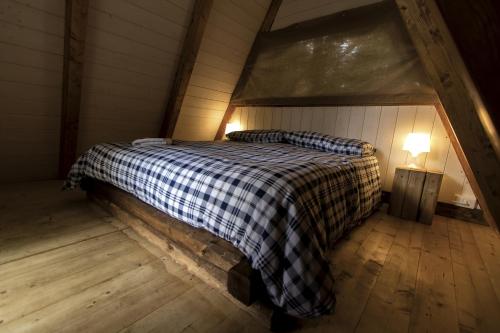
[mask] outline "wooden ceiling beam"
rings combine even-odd
[[[59,177],[64,179],[76,159],[81,93],[85,43],[87,21],[88,5],[88,0],[66,0],[63,67],[62,94],[60,136]]]
[[[257,42],[261,33],[269,32],[271,29],[282,2],[282,0],[272,0],[258,33],[254,40],[254,41],[238,81],[232,94],[231,99],[227,107],[224,115],[215,137],[215,140],[219,140],[224,137],[226,125],[230,120],[235,109],[235,106],[233,102],[234,97],[244,86],[250,74],[250,70],[257,58],[258,52]]]
[[[190,23],[187,32],[172,85],[171,87],[163,121],[160,130],[159,137],[172,137],[174,132],[184,99],[195,64],[209,16],[213,4],[213,0],[196,0],[194,5]]]
[[[488,112],[489,117],[482,121],[492,142],[491,138],[497,137],[500,130],[500,95],[498,91],[498,79],[500,75],[500,33],[500,2],[496,0],[436,0],[437,4],[459,52]],[[498,156],[500,156],[500,145],[494,146]]]
[[[439,100],[437,96],[432,94],[401,94],[385,95],[380,94],[376,95],[368,95],[348,96],[350,95],[299,97],[275,97],[251,99],[233,100],[231,104],[237,107],[265,106],[272,107],[304,107],[327,106],[357,106],[361,105],[365,106],[406,105],[435,105]]]
[[[441,102],[437,105],[437,109],[459,158],[473,190],[488,221],[494,227],[500,228],[500,160],[493,147],[498,147],[498,135],[491,135],[491,128],[487,121],[491,118],[455,44],[435,0],[395,0],[416,49],[433,85],[437,92]]]

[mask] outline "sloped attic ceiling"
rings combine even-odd
[[[255,61],[246,68],[247,73],[242,77],[241,88],[233,94],[233,101],[247,103],[265,99],[273,104],[296,97],[302,98],[329,97],[333,104],[342,104],[350,100],[355,103],[375,103],[383,98],[383,103],[431,103],[437,100],[433,89],[422,66],[412,42],[409,37],[396,5],[391,1],[386,1],[299,23],[289,27],[260,35],[257,44],[259,52]],[[337,102],[331,98],[337,97]]]
[[[268,8],[270,0],[236,2],[223,0],[214,1],[214,15],[209,18],[209,26],[216,26],[221,33],[204,36],[204,40],[211,40],[211,45],[218,45],[218,49],[213,51],[212,55],[218,55],[210,59],[211,63],[207,63],[208,59],[200,54],[195,67],[181,112],[174,134],[174,138],[205,140],[212,140],[219,126],[239,77],[254,38]],[[314,0],[308,1],[284,0],[279,7],[273,29],[287,25],[349,9],[375,3],[381,0]],[[246,41],[245,48],[241,42],[249,31],[253,31],[253,38]],[[233,58],[232,54],[244,51],[245,57],[238,56]],[[222,17],[216,13],[220,12],[229,17]],[[239,42],[235,43],[235,37]]]
[[[113,0],[90,0],[88,13],[87,34],[85,45],[85,61],[82,84],[82,97],[78,146],[79,154],[97,142],[128,141],[138,137],[157,136],[182,47],[191,16],[194,0],[150,1],[133,0],[129,1]]]
[[[202,39],[199,51],[175,128],[173,137],[177,139],[200,140],[209,140],[213,139],[228,105],[232,94],[258,31],[270,4],[270,0],[248,1],[215,0],[211,9]]]
[[[216,0],[213,5],[196,62],[174,132],[174,139],[209,140],[213,139],[226,110],[250,49],[260,26],[269,7],[271,0],[243,1]],[[286,0],[281,3],[274,23],[273,29],[309,19],[330,14],[344,10],[374,3],[381,0],[316,0],[308,1]]]
[[[310,0],[306,1],[288,0],[283,0],[275,19],[271,31],[283,28],[293,24],[305,21],[343,11],[372,4],[383,1],[384,0]]]
[[[194,0],[143,1],[139,0],[90,0],[88,9],[82,90],[78,147],[79,153],[97,142],[126,141],[139,137],[157,136],[171,84],[193,6]],[[0,5],[0,95],[2,102],[0,114],[0,153],[2,160],[0,167],[0,182],[22,181],[57,178],[58,168],[61,114],[61,101],[64,41],[65,1],[1,0]]]

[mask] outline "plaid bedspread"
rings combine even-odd
[[[302,317],[310,317],[329,313],[335,303],[333,278],[329,268],[328,251],[336,240],[363,217],[368,215],[380,199],[379,167],[375,157],[358,157],[338,155],[281,143],[197,142],[177,142],[173,145],[132,146],[128,144],[98,144],[80,157],[71,170],[65,184],[65,188],[75,188],[84,177],[91,177],[113,184],[162,211],[197,228],[202,228],[231,242],[247,256],[253,268],[260,271],[271,300],[289,314]]]

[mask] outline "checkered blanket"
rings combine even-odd
[[[340,137],[336,137],[320,133],[307,131],[292,131],[290,132],[284,132],[283,135],[284,141],[288,143],[303,147],[308,148],[331,152],[336,154],[362,156],[370,156],[374,154],[375,150],[372,144],[362,140]]]
[[[282,143],[200,142],[174,142],[174,145],[133,146],[129,144],[98,144],[80,157],[70,171],[65,187],[74,189],[84,177],[90,177],[113,184],[162,211],[197,228],[203,228],[233,244],[247,256],[253,268],[259,270],[271,300],[289,314],[302,317],[316,316],[330,312],[335,303],[333,289],[334,281],[329,267],[328,250],[342,234],[371,212],[380,199],[380,186],[378,165],[375,157],[358,157],[338,155]]]
[[[251,142],[258,143],[278,143],[283,142],[283,136],[284,132],[280,130],[246,130],[244,131],[237,131],[229,133],[225,136],[229,139],[233,141]]]

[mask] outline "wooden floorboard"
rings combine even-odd
[[[415,301],[411,312],[409,332],[459,332],[458,324],[453,272],[452,268],[447,225],[445,221],[435,218],[433,224],[425,230],[422,246],[422,251],[418,269]]]
[[[377,280],[383,267],[397,231],[397,225],[393,225],[389,220],[380,219],[373,227],[371,231],[364,240],[358,250],[351,255],[352,256],[333,253],[334,268],[336,264],[343,269],[339,274],[335,274],[336,280],[336,291],[338,306],[333,316],[331,317],[329,325],[336,331],[345,331],[350,332],[354,331],[361,317],[373,287]]]
[[[464,245],[460,231],[459,225],[456,223],[450,223],[448,220],[448,227],[452,264],[455,286],[455,296],[457,304],[457,313],[459,329],[464,332],[468,332],[477,331],[477,318],[480,313],[478,313],[477,305],[477,295],[475,291],[471,276],[471,272],[465,258],[464,249]]]
[[[88,202],[82,192],[60,192],[60,182],[38,182],[0,187],[0,332],[266,332],[262,324],[218,292],[166,257],[152,245],[145,243],[126,226]],[[332,269],[336,279],[337,307],[332,315],[301,322],[300,332],[500,332],[500,238],[487,227],[436,216],[432,227],[391,217],[379,212],[342,239],[332,252]]]
[[[472,289],[470,298],[459,305],[463,308],[469,307],[475,310],[472,314],[474,321],[475,331],[482,332],[497,332],[500,325],[500,306],[499,299],[496,294],[493,286],[491,277],[487,269],[478,249],[480,243],[473,236],[470,224],[462,223],[454,223],[458,228],[462,242],[463,261],[468,270]],[[457,288],[457,292],[463,289]]]
[[[387,259],[373,288],[362,316],[356,330],[358,332],[403,332],[408,330],[411,310],[415,297],[415,290],[417,273],[420,256],[422,238],[424,226],[420,224],[399,222],[400,226],[396,234],[391,248],[388,254]],[[384,219],[396,219],[388,216]]]
[[[497,298],[500,299],[500,234],[489,232],[489,229],[474,225],[470,225],[469,228],[471,229],[473,237],[481,258],[487,271],[493,288],[494,288]]]

